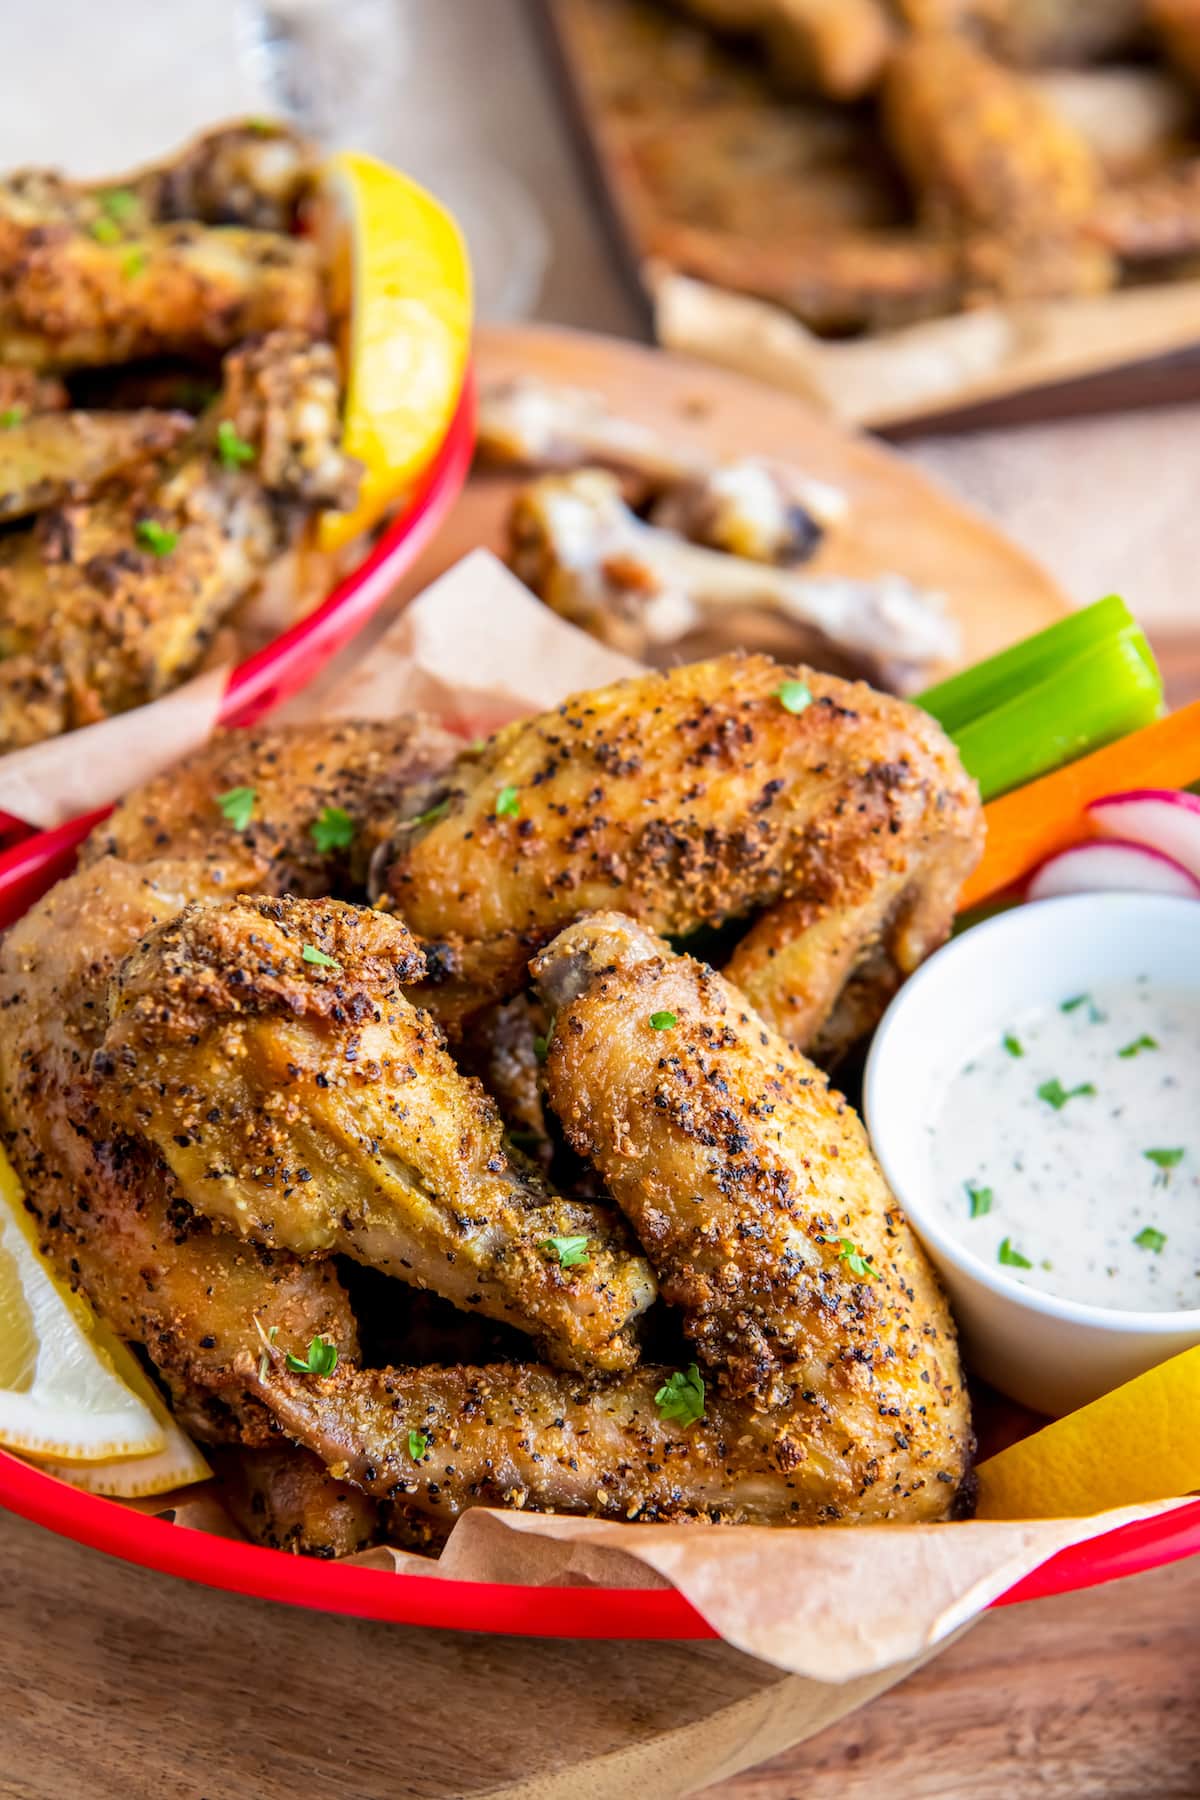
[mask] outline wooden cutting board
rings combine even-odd
[[[598,391],[618,412],[712,455],[727,458],[757,454],[784,461],[844,490],[852,505],[849,521],[829,534],[806,571],[862,576],[896,572],[942,595],[961,630],[964,662],[972,662],[1052,622],[1068,608],[1065,597],[1045,571],[990,524],[876,441],[848,432],[793,397],[731,372],[626,341],[538,325],[484,328],[477,339],[476,368],[479,386],[522,375]],[[410,595],[468,551],[483,544],[503,554],[507,517],[520,477],[479,473],[472,478],[454,514],[401,590]]]

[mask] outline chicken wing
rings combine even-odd
[[[0,523],[19,519],[45,508],[90,497],[104,482],[161,458],[176,448],[193,427],[193,420],[185,413],[147,409],[131,412],[33,411],[0,432]]]
[[[549,1097],[575,1147],[593,1160],[644,1243],[667,1301],[678,1308],[698,1361],[688,1374],[647,1368],[591,1386],[543,1368],[337,1370],[328,1380],[288,1374],[278,1345],[243,1371],[285,1429],[370,1491],[443,1517],[484,1502],[632,1518],[702,1517],[766,1523],[944,1518],[965,1501],[973,1443],[953,1327],[940,1287],[871,1156],[861,1124],[820,1072],[769,1031],[725,980],[619,915],[606,914],[567,928],[535,962],[535,982],[557,1015],[546,1068]]]
[[[216,1449],[210,1458],[221,1485],[221,1497],[236,1523],[253,1542],[292,1553],[328,1559],[355,1554],[380,1538],[379,1508],[368,1496],[348,1482],[335,1480],[316,1456],[281,1440],[259,1448]]]
[[[894,26],[886,0],[675,0],[684,10],[719,29],[760,35],[776,76],[787,84],[845,101],[857,99],[877,83],[894,37]]]
[[[110,1022],[96,1066],[110,1077],[104,1103],[132,1135],[155,1146],[195,1211],[262,1245],[308,1256],[342,1253],[539,1337],[552,1360],[568,1367],[624,1368],[637,1357],[629,1325],[654,1297],[649,1270],[604,1210],[558,1198],[505,1150],[500,1113],[478,1084],[459,1074],[428,1015],[416,1012],[401,992],[424,968],[407,929],[379,913],[336,902],[242,897],[233,903],[191,906],[146,937],[120,968],[110,992]],[[569,1259],[561,1246],[586,1244],[586,1256]]]
[[[1037,0],[897,0],[903,21],[921,30],[949,28],[975,37],[990,53],[1007,62],[1028,66],[1085,64],[1127,49],[1136,41],[1144,20],[1148,0]]]
[[[869,967],[875,1010],[887,991],[876,964],[886,958],[891,987],[948,934],[961,884],[981,853],[983,828],[978,792],[940,728],[924,712],[858,684],[758,657],[725,656],[573,697],[552,713],[507,727],[478,752],[465,752],[448,774],[414,791],[376,881],[425,945],[430,974],[419,994],[452,1029],[483,1003],[523,986],[528,958],[565,924],[591,911],[617,907],[672,938],[735,920],[750,925],[767,908],[802,903],[799,936],[818,931],[836,955],[767,956],[748,974],[758,1008],[801,1048],[824,1029],[844,980]],[[745,961],[756,957],[752,930]]]
[[[140,464],[89,500],[69,502],[42,512],[33,527],[0,540],[0,749],[8,750],[111,715],[162,694],[196,669],[218,625],[301,529],[300,504],[324,498],[342,505],[356,480],[356,466],[341,454],[331,347],[280,332],[228,355],[225,390],[165,464]],[[237,453],[231,460],[221,423],[232,424]]]
[[[215,226],[241,225],[258,231],[291,234],[316,186],[320,159],[314,146],[282,121],[250,119],[220,126],[201,135],[168,160],[104,185],[97,191],[101,202],[115,191],[138,202],[148,222],[192,220]]]
[[[0,361],[49,370],[110,364],[161,355],[197,356],[221,351],[256,333],[288,328],[319,337],[328,324],[318,251],[314,241],[236,226],[215,228],[188,221],[138,226],[139,209],[115,208],[105,193],[90,194],[49,171],[23,171],[0,182]]]

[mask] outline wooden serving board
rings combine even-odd
[[[805,571],[862,576],[897,571],[922,588],[940,591],[961,630],[964,662],[973,662],[1052,622],[1067,610],[1067,600],[1049,576],[1013,543],[892,451],[836,425],[800,400],[740,375],[628,342],[552,326],[485,327],[477,340],[476,369],[479,385],[523,375],[597,391],[621,414],[717,457],[761,455],[787,462],[846,491],[852,510],[847,524],[830,533]],[[402,595],[409,596],[471,549],[483,545],[504,554],[507,518],[520,475],[476,473],[433,547],[403,584]]]

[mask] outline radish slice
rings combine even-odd
[[[1200,900],[1200,880],[1174,858],[1143,844],[1111,839],[1086,842],[1049,857],[1034,873],[1026,890],[1028,900],[1040,900],[1064,895],[1105,890],[1151,892]]]
[[[1088,817],[1101,836],[1140,844],[1173,858],[1200,881],[1200,796],[1179,790],[1159,789],[1140,789],[1106,796],[1091,802],[1087,808]]]

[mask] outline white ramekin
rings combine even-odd
[[[902,987],[876,1032],[865,1073],[864,1110],[875,1153],[895,1194],[942,1276],[956,1314],[967,1362],[996,1387],[1027,1405],[1056,1416],[1076,1408],[1200,1341],[1200,1309],[1168,1312],[1117,1311],[1064,1299],[1023,1284],[978,1256],[953,1235],[931,1204],[928,1121],[937,1109],[945,1089],[982,1039],[1001,1031],[1020,1011],[1070,993],[1145,975],[1164,986],[1200,990],[1200,902],[1145,894],[1097,893],[1022,905],[969,930],[939,951]],[[1200,1121],[1200,1068],[1191,1091]]]

